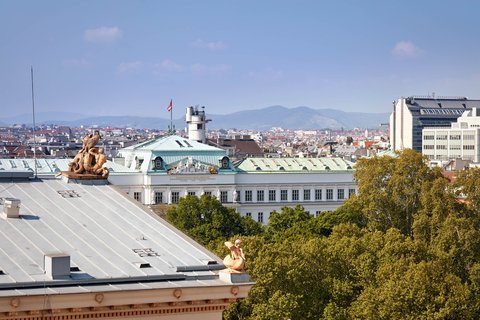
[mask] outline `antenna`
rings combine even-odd
[[[34,75],[33,66],[31,66],[31,87],[32,103],[32,107],[33,127],[33,142],[34,150],[33,148],[34,160],[34,177],[36,180],[37,176],[37,169],[36,150],[36,137],[35,128],[36,124],[35,123],[35,108],[34,89]]]

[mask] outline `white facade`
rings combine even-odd
[[[423,142],[422,153],[432,160],[447,160],[458,159],[469,160],[475,162],[479,162],[480,158],[480,110],[476,108],[471,108],[473,110],[465,111],[463,115],[459,117],[456,123],[452,123],[451,128],[447,129],[443,128],[438,128],[424,129],[422,133],[422,138]]]
[[[324,211],[335,210],[346,199],[356,192],[356,185],[353,178],[353,163],[338,158],[247,158],[233,167],[224,150],[201,144],[195,141],[190,141],[192,148],[180,147],[186,144],[182,139],[176,136],[170,136],[127,148],[119,153],[125,157],[125,163],[130,169],[137,168],[136,172],[123,174],[117,171],[109,176],[109,181],[138,201],[148,205],[161,203],[168,204],[178,203],[179,198],[189,195],[200,196],[207,193],[218,198],[224,205],[235,208],[242,216],[250,216],[257,221],[267,223],[271,210],[279,211],[282,207],[301,205],[314,216]],[[155,170],[155,159],[162,159],[162,166]]]
[[[409,148],[421,152],[423,140],[422,137],[422,130],[426,128],[443,128],[448,129],[462,114],[462,113],[475,107],[480,107],[480,100],[471,100],[465,97],[433,97],[411,96],[413,97],[401,98],[393,102],[393,111],[390,117],[390,142],[392,150],[396,151]]]
[[[188,133],[188,138],[197,142],[206,143],[206,124],[210,121],[206,117],[205,110],[198,110],[198,107],[193,107],[191,106],[186,108],[186,118]]]

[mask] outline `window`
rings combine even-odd
[[[317,210],[315,213],[315,217],[316,217],[320,216],[321,212],[322,211]]]
[[[461,135],[459,134],[451,134],[450,136],[450,140],[461,140]]]
[[[246,212],[246,217],[250,217],[251,219],[252,213],[250,212]]]
[[[430,150],[434,149],[434,145],[423,145],[423,148],[426,150]]]
[[[179,194],[181,194],[177,191],[175,191],[171,193],[171,202],[174,203],[178,203],[179,199]]]
[[[315,200],[322,200],[322,189],[315,189]]]
[[[263,212],[259,212],[258,215],[258,222],[263,223]]]
[[[463,150],[473,150],[475,149],[474,145],[463,145]]]
[[[276,201],[276,190],[269,190],[269,201]]]
[[[264,199],[264,190],[257,190],[257,201],[261,202],[259,201],[262,201],[263,203]]]
[[[205,190],[204,195],[211,196],[212,194],[212,192],[210,191],[206,191]]]
[[[349,195],[348,193],[349,198],[354,195],[355,195],[355,189],[354,188],[350,188],[349,191]]]
[[[155,204],[158,204],[163,202],[163,192],[155,192],[154,195]]]
[[[154,160],[154,168],[152,169],[157,170],[162,170],[163,168],[163,159],[160,157],[156,157]]]
[[[203,128],[203,124],[197,124],[197,128],[198,130],[202,130]]]
[[[220,201],[221,203],[225,203],[228,202],[228,192],[226,191],[221,191],[220,194]]]
[[[194,191],[188,191],[188,195],[191,196],[196,196],[196,192]]]
[[[445,134],[438,134],[436,138],[438,140],[447,140],[447,135]]]
[[[245,193],[245,202],[251,202],[252,200],[252,190],[246,190]]]
[[[281,190],[280,193],[281,201],[287,201],[288,199],[288,191],[286,190]]]
[[[292,201],[298,201],[299,199],[299,190],[297,189],[293,190],[292,191]]]
[[[310,196],[311,194],[309,189],[305,189],[307,190],[304,190],[303,194],[304,193],[303,199],[304,197],[304,201],[306,201],[310,200]]]
[[[344,189],[337,189],[337,199],[339,200],[343,200],[345,198],[345,194]]]
[[[436,149],[439,150],[446,150],[447,148],[447,146],[445,145],[436,145]]]
[[[333,200],[333,189],[327,189],[326,192],[326,200]]]
[[[134,199],[137,201],[141,201],[141,192],[134,192]]]

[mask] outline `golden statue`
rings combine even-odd
[[[103,167],[107,160],[107,157],[104,152],[104,148],[96,148],[95,145],[100,141],[100,135],[98,129],[92,134],[88,135],[84,137],[82,149],[79,151],[73,160],[69,165],[69,171],[78,174],[88,174],[101,176],[105,178],[108,177],[109,172],[108,168]]]
[[[225,257],[223,261],[224,265],[228,268],[228,271],[233,272],[242,272],[245,270],[245,266],[246,260],[243,251],[242,247],[243,243],[241,239],[237,239],[234,243],[228,241],[224,244],[231,250],[230,254]]]

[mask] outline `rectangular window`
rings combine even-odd
[[[188,191],[188,195],[191,196],[196,196],[196,192],[194,191]]]
[[[281,201],[287,201],[288,199],[288,190],[282,190],[280,191]]]
[[[251,219],[252,213],[250,212],[246,212],[246,217],[250,217]]]
[[[316,217],[320,216],[321,212],[322,211],[317,210],[315,213],[315,217]]]
[[[308,201],[310,200],[310,196],[311,194],[309,189],[305,189],[304,192],[304,197],[303,195],[304,201]]]
[[[292,191],[292,201],[298,201],[299,199],[299,190],[297,189],[293,190]]]
[[[252,190],[246,190],[245,193],[245,202],[251,202],[252,200]]]
[[[171,193],[171,202],[174,203],[178,203],[179,199],[179,195],[180,193],[176,191],[175,191]]]
[[[258,212],[258,222],[263,223],[263,212]]]
[[[154,196],[155,204],[159,204],[163,202],[163,192],[155,192]]]
[[[212,195],[212,192],[210,191],[205,191],[204,194],[210,196]]]
[[[343,200],[345,196],[345,194],[344,189],[337,189],[337,199],[339,200]]]
[[[326,189],[326,200],[333,200],[333,189]]]
[[[134,192],[134,199],[137,201],[141,201],[141,192]]]
[[[263,202],[264,200],[264,190],[257,190],[257,201],[259,202]]]
[[[315,189],[315,200],[322,200],[322,189]]]
[[[220,194],[220,202],[223,203],[227,203],[228,201],[228,192],[226,191],[221,191]]]
[[[354,188],[350,188],[349,191],[349,196],[348,194],[349,198],[353,196],[355,193],[355,189]]]
[[[269,201],[276,201],[276,190],[269,190]]]

